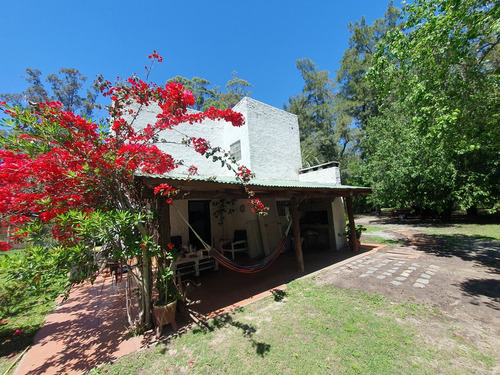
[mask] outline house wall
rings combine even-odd
[[[245,125],[236,128],[226,121],[218,121],[206,120],[199,124],[181,124],[170,130],[162,131],[159,135],[159,139],[165,139],[168,143],[159,142],[155,144],[162,150],[169,153],[178,161],[182,160],[184,165],[179,167],[174,173],[187,174],[187,168],[191,165],[197,166],[199,176],[225,176],[230,177],[234,174],[226,168],[221,168],[220,163],[215,163],[182,144],[182,139],[186,136],[206,139],[214,146],[220,146],[226,151],[230,150],[230,145],[239,140],[241,144],[242,159],[237,162],[246,166],[255,174],[257,179],[283,180],[298,180],[298,173],[301,166],[300,141],[297,116],[276,108],[249,98],[243,98],[233,109],[238,112],[242,113],[245,118]],[[149,124],[154,124],[159,110],[158,106],[152,105],[142,109],[140,113],[133,126],[140,129]]]
[[[195,165],[198,169],[199,176],[232,176],[233,174],[226,168],[222,168],[220,163],[216,163],[183,144],[182,139],[188,137],[203,138],[207,140],[214,146],[224,147],[229,151],[229,145],[225,147],[224,137],[225,131],[229,128],[234,128],[231,124],[225,121],[218,121],[206,120],[202,123],[188,124],[180,124],[173,129],[160,132],[159,137],[160,141],[154,144],[161,150],[173,156],[176,161],[183,161],[183,165],[181,165],[173,172],[177,174],[187,174],[188,166]],[[158,106],[151,105],[142,109],[140,114],[134,123],[134,127],[138,129],[142,129],[148,124],[154,124],[156,121],[156,116],[160,110]],[[168,143],[161,142],[162,139],[166,140]],[[193,109],[188,111],[196,112]]]
[[[230,145],[239,140],[241,143],[241,154],[242,158],[237,161],[240,165],[243,165],[252,170],[250,152],[250,146],[248,130],[248,114],[246,106],[238,104],[232,109],[235,111],[240,113],[244,116],[245,120],[245,124],[240,127],[235,127],[230,125],[224,128],[224,143],[220,145],[226,150],[230,152]]]
[[[189,227],[185,223],[179,216],[179,211],[185,219],[188,220],[188,200],[177,200],[172,203],[170,211],[171,236],[182,236],[182,241],[183,245],[188,243],[189,239]]]
[[[341,181],[340,168],[338,167],[331,167],[327,168],[309,171],[306,173],[301,173],[299,176],[299,180],[305,182],[310,182],[327,183],[331,184],[340,185]]]
[[[247,234],[250,256],[254,258],[264,254],[260,225],[258,215],[251,211],[251,207],[246,204],[246,200],[236,200],[235,205],[230,207],[234,209],[234,212],[226,216],[223,225],[219,225],[219,220],[213,216],[216,208],[211,201],[210,208],[211,213],[210,217],[212,238],[203,240],[214,247],[219,248],[221,243],[225,243],[233,241],[235,230],[246,230]],[[187,245],[189,241],[189,228],[186,224],[179,216],[178,211],[188,220],[188,200],[175,200],[171,207],[170,219],[171,223],[171,236],[182,236],[183,245]]]
[[[250,206],[246,204],[246,200],[236,200],[235,204],[232,207],[235,211],[227,216],[222,227],[218,224],[218,220],[213,215],[214,208],[212,212],[212,223],[213,235],[216,243],[214,245],[218,247],[222,241],[224,243],[233,242],[235,230],[246,230],[250,257],[257,257],[263,254],[262,238],[258,220],[258,215],[252,211]]]
[[[249,155],[249,161],[247,165],[258,179],[281,180],[298,180],[298,173],[301,166],[300,137],[297,116],[247,97],[241,100],[233,109],[245,115],[248,134],[248,146],[245,145],[246,156]]]

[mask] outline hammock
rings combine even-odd
[[[287,234],[285,234],[282,238],[277,246],[272,253],[267,256],[261,261],[259,263],[251,265],[242,265],[234,262],[230,259],[226,257],[211,246],[209,253],[212,257],[216,259],[220,264],[227,268],[237,272],[244,273],[255,273],[263,270],[269,267],[279,256],[283,250]]]
[[[284,247],[287,236],[291,226],[291,221],[290,221],[287,229],[275,249],[257,264],[249,265],[243,265],[236,263],[219,252],[214,247],[207,244],[196,232],[178,210],[177,211],[179,215],[188,226],[205,248],[209,250],[209,254],[223,266],[234,271],[247,274],[259,272],[267,268],[274,263],[281,253]]]

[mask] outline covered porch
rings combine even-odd
[[[263,217],[253,213],[246,204],[248,197],[243,185],[230,178],[191,177],[183,176],[137,174],[137,180],[142,189],[142,193],[156,199],[153,194],[154,188],[161,184],[167,184],[180,190],[180,194],[173,202],[172,209],[166,208],[162,216],[169,219],[162,220],[160,224],[160,244],[170,242],[172,237],[181,238],[181,242],[191,249],[197,238],[201,236],[206,244],[218,249],[224,241],[231,241],[234,232],[245,230],[248,235],[248,256],[258,259],[270,254],[285,232],[287,227],[291,226],[291,234],[286,247],[294,253],[296,266],[288,265],[300,273],[306,272],[304,257],[304,249],[328,250],[324,253],[336,253],[346,248],[344,211],[347,211],[351,231],[354,235],[351,245],[351,251],[359,251],[355,235],[355,227],[352,203],[354,197],[360,194],[371,194],[371,188],[298,181],[253,180],[246,186],[270,208],[269,215]],[[218,201],[232,202],[234,206],[228,211],[231,215],[227,221],[228,228],[219,228],[213,206]],[[204,249],[199,242],[196,250]]]

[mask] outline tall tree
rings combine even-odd
[[[212,106],[220,109],[231,108],[239,102],[243,98],[252,94],[250,88],[254,86],[247,81],[237,77],[237,72],[233,71],[232,74],[232,79],[227,82],[225,86],[227,92],[221,92],[216,86],[215,90],[216,94],[214,98],[207,100],[207,106]]]
[[[421,158],[423,154],[433,155],[436,149],[440,151],[440,161],[453,172],[446,174],[447,180],[437,179],[433,187],[429,186],[428,195],[433,190],[443,192],[431,205],[441,212],[448,212],[454,204],[465,210],[478,204],[490,204],[500,201],[500,129],[499,123],[500,105],[499,89],[500,75],[499,55],[500,43],[500,2],[486,0],[418,0],[405,6],[402,16],[406,23],[402,30],[394,29],[378,44],[370,76],[378,93],[383,109],[376,123],[388,126],[397,122],[405,132],[413,134],[420,142],[419,147],[426,152],[417,153],[407,148],[401,150],[401,156],[410,158],[414,166],[413,175],[424,181],[433,172],[428,167],[428,158]],[[390,165],[387,141],[380,139],[380,143],[373,140],[369,164],[372,172],[376,163]],[[421,193],[414,184],[407,180],[408,186],[397,203],[404,204],[410,201],[418,201]],[[399,115],[407,120],[394,122],[392,113],[397,113],[401,108],[405,111]],[[386,176],[395,175],[397,166],[386,169]],[[389,134],[393,142],[398,142],[397,138]],[[382,201],[388,197],[384,194],[380,195]]]
[[[351,146],[355,137],[354,130],[350,128],[349,123],[345,118],[336,114],[336,106],[333,81],[326,70],[320,71],[314,62],[309,59],[305,58],[297,60],[296,64],[304,81],[304,87],[301,94],[297,94],[289,98],[289,103],[284,105],[285,110],[297,115],[299,123],[302,158],[305,167],[334,160],[343,162],[352,150]]]
[[[338,89],[335,94],[335,111],[337,122],[342,124],[339,128],[352,131],[352,140],[350,144],[351,152],[343,159],[342,167],[343,181],[348,184],[359,185],[366,185],[362,173],[362,165],[364,157],[364,151],[361,147],[361,139],[366,136],[365,130],[369,120],[379,114],[379,105],[376,95],[376,91],[370,84],[367,78],[367,73],[373,64],[373,56],[376,44],[385,36],[388,31],[397,26],[397,20],[400,10],[394,7],[392,0],[388,6],[384,18],[378,18],[371,25],[367,24],[364,16],[358,21],[348,24],[348,28],[351,34],[349,41],[349,47],[345,50],[335,79]],[[359,204],[367,198],[355,201]]]
[[[376,91],[370,84],[366,76],[367,72],[372,66],[372,60],[376,44],[386,35],[388,31],[396,27],[400,10],[394,7],[392,0],[388,6],[385,17],[376,19],[372,25],[367,24],[364,16],[358,21],[348,24],[348,28],[351,34],[349,41],[349,48],[345,51],[340,63],[340,67],[337,72],[336,79],[338,86],[337,98],[338,104],[337,110],[341,113],[352,118],[353,125],[361,128],[365,128],[369,119],[378,114],[378,104],[376,98]]]
[[[205,79],[197,77],[190,79],[178,76],[168,80],[167,83],[174,82],[180,83],[194,94],[196,99],[195,104],[191,107],[197,110],[206,110],[211,107],[219,109],[224,109],[231,108],[239,102],[243,97],[251,95],[250,87],[254,87],[250,83],[236,76],[237,72],[232,73],[233,78],[226,83],[226,92],[222,92],[218,86],[209,87],[211,83]]]
[[[44,80],[50,84],[50,91],[46,90],[42,81],[42,74],[40,70],[27,68],[25,80],[29,83],[29,87],[21,94],[1,94],[0,99],[12,105],[25,105],[29,102],[39,103],[50,100],[61,102],[66,110],[78,113],[85,116],[90,117],[96,107],[96,100],[98,95],[96,87],[88,88],[82,96],[81,92],[87,80],[77,69],[71,68],[61,68],[58,74],[51,74]]]

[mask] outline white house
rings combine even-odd
[[[189,194],[175,200],[170,211],[171,236],[185,244],[189,243],[199,247],[199,242],[179,215],[185,217],[203,239],[214,246],[232,240],[235,231],[246,231],[249,257],[257,257],[269,254],[279,241],[288,226],[293,208],[298,209],[299,222],[295,228],[300,228],[300,239],[295,232],[295,237],[305,250],[324,249],[335,251],[346,247],[344,205],[344,198],[350,199],[357,194],[367,194],[371,189],[341,185],[339,165],[333,162],[302,170],[298,121],[295,115],[245,96],[233,109],[245,116],[245,125],[237,128],[223,121],[205,121],[201,124],[183,124],[161,134],[158,147],[163,148],[175,158],[183,161],[185,168],[180,167],[170,174],[162,175],[137,174],[137,178],[146,186],[150,188],[166,182]],[[249,185],[269,209],[267,216],[260,216],[252,212],[247,203],[247,198],[242,186],[236,182],[233,172],[195,152],[181,143],[185,136],[206,138],[213,146],[219,146],[231,152],[239,163],[249,168],[256,175]],[[146,123],[155,123],[157,111],[152,107],[147,107],[133,126],[143,127]],[[186,167],[192,165],[198,166],[198,175],[189,180]],[[222,222],[220,215],[222,205],[226,208]],[[161,143],[162,137],[169,143]]]

